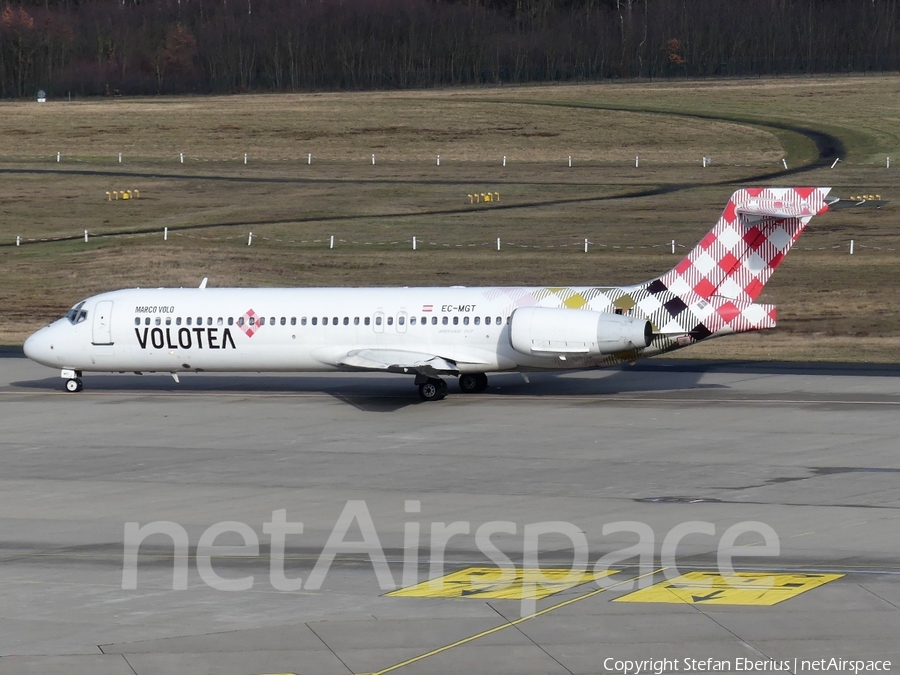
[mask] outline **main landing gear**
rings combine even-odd
[[[427,378],[423,376],[418,376],[416,384],[418,385],[420,398],[425,401],[430,401],[441,400],[446,397],[448,390],[446,382],[439,378]],[[481,373],[475,374],[463,374],[459,376],[459,385],[461,393],[479,393],[485,391],[488,385],[487,376]]]
[[[418,385],[420,398],[425,401],[432,401],[441,400],[446,397],[448,390],[446,382],[439,378],[428,378],[426,381]]]
[[[476,374],[463,374],[459,376],[459,386],[462,393],[481,393],[487,388],[488,384],[487,376],[481,372]]]

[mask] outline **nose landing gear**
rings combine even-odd
[[[66,380],[65,385],[66,392],[75,393],[83,390],[83,384],[81,378],[82,373],[79,371],[68,369],[61,370],[61,377]]]

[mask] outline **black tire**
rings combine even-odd
[[[420,398],[424,401],[431,401],[442,400],[447,394],[447,385],[442,379],[429,379],[427,382],[419,385],[419,392]]]
[[[479,393],[484,392],[488,385],[487,376],[481,373],[476,374],[463,374],[459,376],[459,386],[462,393]]]
[[[67,392],[73,393],[81,391],[83,387],[81,380],[77,378],[67,379],[65,383],[65,388]]]

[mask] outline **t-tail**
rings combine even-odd
[[[749,188],[739,190],[733,194],[716,225],[682,261],[667,273],[647,283],[645,291],[660,302],[651,319],[660,334],[671,338],[676,344],[729,334],[775,327],[776,309],[774,305],[755,303],[765,285],[813,216],[825,212],[834,200],[826,200],[830,188]]]

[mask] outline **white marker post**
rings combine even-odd
[[[831,167],[829,168],[834,169],[837,164],[837,163],[841,161],[839,157],[835,159],[835,160],[831,166]]]
[[[588,251],[588,245],[589,243],[587,238],[585,238],[584,241],[584,253],[587,253]]]
[[[252,230],[249,234],[248,239],[248,244],[246,245],[250,246],[252,243],[252,241],[253,235]]]
[[[436,165],[439,166],[440,166],[440,157],[439,153],[436,157]]]
[[[183,164],[184,162],[184,154],[182,151],[180,154],[180,163]]]
[[[890,157],[887,157],[886,162],[886,168],[890,169]]]
[[[502,161],[502,166],[505,167],[506,167],[507,157],[505,156],[503,156]]]
[[[86,244],[89,240],[89,236],[88,231],[86,228],[84,231],[84,241]]]
[[[334,248],[334,235],[331,235],[330,238],[329,250]]]
[[[785,169],[788,169],[788,165],[786,161],[786,158],[783,158],[783,164]]]
[[[568,157],[568,167],[571,168],[572,166],[572,157],[570,154]]]
[[[118,153],[118,163],[122,163],[122,152]]]
[[[308,153],[308,165],[311,165],[311,161],[312,157],[311,153]]]
[[[59,163],[61,159],[61,153],[59,152],[57,152],[57,163]]]
[[[854,240],[850,240],[850,247],[849,251],[850,255],[853,255],[854,251]]]
[[[17,247],[20,246],[21,238],[18,234],[16,237],[16,245]]]
[[[168,226],[164,227],[164,241],[167,241],[168,237]]]
[[[412,241],[412,250],[414,250],[415,251],[417,247],[417,241],[416,236],[413,236]]]
[[[707,158],[704,156],[702,159],[702,164],[703,168],[706,168],[707,166]]]
[[[248,162],[248,153],[244,153],[244,159],[243,163],[246,165]]]
[[[496,241],[497,252],[501,250],[501,239],[498,237]]]
[[[635,167],[638,168],[639,168],[639,156],[636,156],[635,161]]]
[[[674,239],[672,240],[671,241],[671,253],[674,254],[675,254],[675,250],[676,244]]]
[[[371,156],[371,161],[372,165],[374,165],[376,164],[376,160],[374,152]]]

